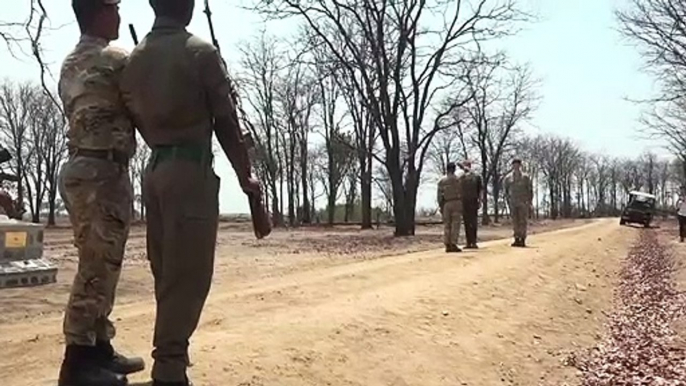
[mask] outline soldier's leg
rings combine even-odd
[[[467,245],[471,246],[475,246],[477,241],[476,230],[477,232],[477,215],[478,207],[475,202],[470,201],[466,201],[463,206],[464,210],[463,213],[466,239]]]
[[[522,242],[523,245],[527,237],[528,227],[529,211],[529,207],[526,205],[522,205],[521,210],[520,208],[521,213],[520,224],[520,231]]]
[[[449,205],[446,203],[443,208],[442,217],[443,224],[444,228],[443,230],[444,236],[443,238],[445,247],[448,248],[451,243],[451,214],[449,209]]]
[[[459,201],[454,210],[452,220],[452,225],[451,229],[453,233],[452,240],[453,238],[453,243],[456,247],[459,242],[460,230],[462,219],[462,205]]]
[[[74,242],[78,251],[79,262],[65,314],[63,326],[67,347],[59,384],[64,385],[84,385],[90,383],[96,385],[100,382],[112,382],[119,385],[124,379],[104,371],[112,364],[96,344],[98,339],[108,342],[115,335],[114,326],[107,320],[113,305],[115,287],[119,279],[130,218],[130,202],[126,199],[130,194],[127,171],[123,168],[104,160],[77,158],[68,162],[61,174],[61,190],[68,209],[74,233]]]
[[[157,305],[153,357],[155,361],[152,372],[153,380],[165,382],[185,382],[186,370],[189,364],[188,352],[189,340],[196,328],[211,285],[218,221],[218,199],[219,179],[208,166],[203,167],[195,162],[171,161],[157,166],[151,175],[151,181],[157,194],[162,221],[162,244],[155,282]]]
[[[512,246],[517,246],[519,243],[520,236],[519,221],[520,214],[519,207],[518,205],[514,205],[510,205],[511,216],[513,231],[513,236],[515,240],[515,241]]]

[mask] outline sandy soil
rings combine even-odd
[[[575,370],[562,364],[568,352],[593,345],[604,318],[601,311],[609,308],[614,271],[640,230],[618,226],[616,220],[600,220],[588,223],[572,222],[537,224],[528,249],[511,249],[508,240],[483,242],[480,251],[448,255],[440,251],[440,234],[437,229],[422,229],[414,240],[393,240],[388,231],[361,232],[350,230],[279,232],[265,241],[255,242],[245,230],[225,229],[221,232],[215,283],[199,328],[192,342],[192,377],[198,385],[280,386],[320,385],[543,385],[576,384]],[[55,378],[62,351],[61,314],[74,268],[74,253],[68,230],[48,234],[46,250],[62,267],[57,284],[33,289],[16,289],[0,291],[0,378],[10,386],[41,385]],[[145,259],[143,230],[136,230],[132,235],[115,312],[119,330],[117,344],[124,352],[149,353],[154,312],[150,279]],[[509,228],[486,228],[480,233],[486,240],[510,236]],[[132,381],[146,381],[147,372],[133,376]],[[559,226],[567,229],[543,233]]]

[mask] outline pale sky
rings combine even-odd
[[[625,98],[641,99],[651,97],[653,90],[653,81],[640,71],[641,61],[636,49],[628,45],[619,35],[613,13],[614,9],[625,4],[625,0],[525,0],[525,4],[538,13],[540,20],[515,37],[502,44],[512,58],[520,62],[530,62],[536,76],[542,79],[540,90],[542,101],[533,118],[530,133],[552,133],[572,138],[585,149],[610,155],[633,157],[647,149],[662,153],[659,144],[642,139],[638,131],[641,107],[629,102]],[[248,1],[211,0],[216,33],[225,58],[234,71],[239,60],[237,46],[243,40],[248,40],[259,32],[262,26],[260,17],[238,7]],[[78,41],[79,32],[68,0],[46,0],[51,26],[60,29],[50,32],[43,43],[51,70],[57,77],[60,62]],[[128,23],[134,23],[140,39],[148,32],[153,22],[153,14],[146,0],[123,0],[121,4],[122,26],[119,40],[112,44],[131,50],[133,43],[128,32]],[[220,155],[216,163],[218,175],[222,178],[220,204],[222,213],[248,213],[247,202],[225,157]],[[2,45],[0,77],[18,80],[38,80],[37,67],[30,57],[13,58]],[[27,13],[27,1],[5,0],[3,11],[2,20],[22,20]],[[209,40],[209,31],[202,9],[202,1],[196,0],[196,10],[189,31]],[[434,183],[421,189],[418,207],[434,207]],[[282,36],[294,28],[294,22],[281,22],[277,28],[269,28],[268,32]]]

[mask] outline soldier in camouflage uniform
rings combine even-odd
[[[504,186],[506,198],[509,204],[514,230],[514,239],[513,247],[526,247],[526,242],[528,220],[533,198],[533,188],[531,179],[528,174],[521,171],[522,161],[516,157],[512,162],[513,171],[507,175],[504,181]]]
[[[437,190],[437,201],[442,215],[444,226],[444,241],[446,248],[446,252],[461,252],[461,250],[457,245],[459,237],[460,227],[462,212],[462,177],[455,176],[456,166],[453,162],[447,164],[447,174],[439,180]]]
[[[118,386],[127,384],[126,375],[144,369],[142,358],[127,358],[115,352],[110,342],[116,332],[109,316],[112,310],[130,224],[132,201],[132,187],[129,179],[128,164],[135,148],[134,128],[128,117],[118,89],[119,76],[125,64],[127,52],[110,46],[109,42],[118,38],[119,19],[118,0],[73,0],[72,5],[82,33],[79,43],[63,62],[58,86],[60,98],[69,122],[68,139],[69,158],[60,172],[59,181],[60,193],[71,219],[79,261],[63,323],[66,345],[65,355],[58,382],[60,386]]]
[[[466,238],[466,244],[465,249],[477,249],[478,210],[481,205],[481,197],[483,186],[482,179],[480,175],[471,169],[471,161],[465,160],[462,164],[462,168],[464,172],[462,176],[463,180],[462,203],[463,201],[463,214]]]

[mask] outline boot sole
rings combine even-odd
[[[141,366],[133,367],[124,371],[113,366],[104,367],[112,372],[119,374],[126,375],[137,373],[142,371],[146,369],[144,364]]]

